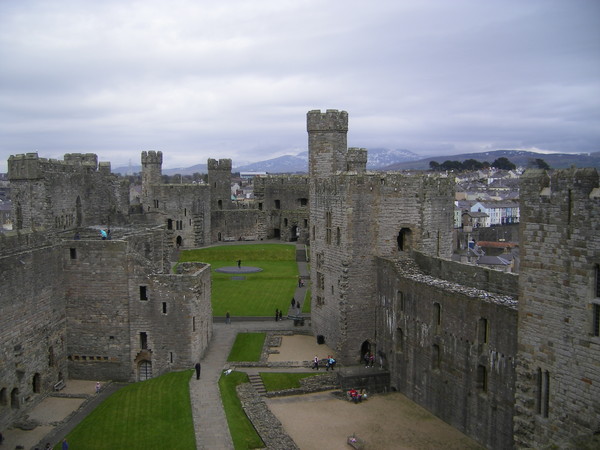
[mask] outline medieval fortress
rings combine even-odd
[[[6,427],[68,378],[139,381],[173,370],[189,369],[205,352],[212,336],[211,284],[210,267],[201,263],[179,265],[176,273],[172,270],[179,248],[196,248],[224,241],[277,239],[305,243],[310,252],[313,334],[322,336],[345,365],[357,364],[365,351],[372,351],[389,375],[389,389],[399,391],[489,448],[576,447],[600,431],[600,185],[596,169],[526,172],[521,181],[520,270],[519,275],[452,261],[454,181],[441,175],[366,172],[367,150],[347,147],[348,114],[342,110],[308,111],[309,176],[265,176],[255,179],[255,201],[242,207],[231,201],[231,159],[208,160],[208,185],[161,185],[162,152],[142,152],[142,191],[139,203],[129,201],[129,188],[92,154],[67,154],[62,161],[42,159],[36,154],[12,155],[8,162],[15,232],[0,236],[0,428]],[[100,239],[99,230],[111,230],[108,239]]]

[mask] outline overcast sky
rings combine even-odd
[[[303,151],[307,149],[306,112],[315,109],[341,109],[349,112],[348,146],[402,148],[425,156],[513,148],[569,152],[600,151],[600,0],[392,0],[364,1],[344,0],[211,0],[130,1],[126,0],[0,0],[0,171],[6,171],[6,160],[10,154],[37,152],[42,157],[60,158],[70,152],[98,153],[100,161],[111,161],[113,167],[139,163],[142,150],[161,150],[164,155],[163,169],[205,163],[208,158],[232,158],[235,165]]]

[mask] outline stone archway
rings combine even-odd
[[[364,357],[366,353],[371,353],[372,349],[371,348],[371,343],[367,340],[365,340],[361,345],[360,354],[360,358],[361,364],[364,360]]]
[[[177,248],[182,247],[183,245],[183,239],[179,234],[176,239],[176,244]]]
[[[142,360],[138,365],[138,380],[140,381],[144,381],[152,378],[152,365],[151,361],[146,360]]]

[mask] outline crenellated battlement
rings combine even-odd
[[[142,165],[154,164],[157,165],[162,165],[163,161],[163,155],[161,151],[143,151],[141,154],[141,159]]]
[[[333,109],[328,109],[324,114],[319,110],[312,110],[307,113],[307,132],[328,132],[335,131],[348,132],[348,113],[345,111],[340,111]]]
[[[65,154],[63,160],[54,159],[40,158],[37,153],[29,153],[9,156],[8,165],[9,180],[13,181],[22,180],[34,180],[43,178],[47,173],[75,173],[83,169],[95,171],[99,170],[98,158],[96,154],[89,153],[85,154],[77,153]],[[110,173],[110,163],[99,163],[102,167],[101,173]]]
[[[571,169],[556,170],[549,172],[538,169],[527,170],[521,177],[521,196],[527,196],[534,202],[551,200],[553,203],[566,201],[577,198],[583,199],[596,197],[599,187],[599,176],[596,168],[569,168]]]
[[[367,157],[368,159],[367,149],[363,148],[357,148],[353,147],[348,149],[347,156],[347,171],[354,171],[360,173],[366,171]]]
[[[230,159],[220,159],[218,160],[209,158],[207,164],[208,170],[217,170],[231,172],[232,168],[232,160]]]

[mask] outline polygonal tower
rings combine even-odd
[[[143,151],[141,155],[142,171],[142,197],[141,199],[142,203],[146,209],[150,206],[152,201],[151,194],[151,188],[153,185],[157,185],[161,183],[163,155],[161,151]]]
[[[231,209],[231,181],[232,159],[219,159],[218,161],[214,159],[208,159],[208,181],[211,193],[211,209],[214,211],[218,210]]]

